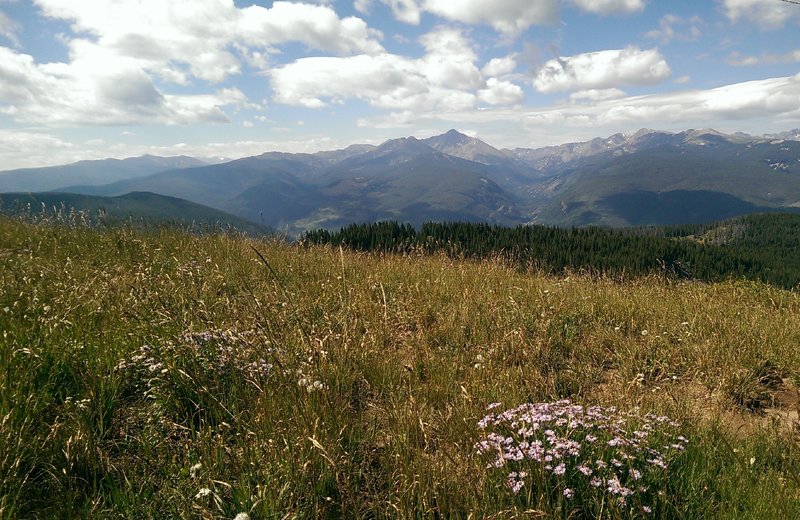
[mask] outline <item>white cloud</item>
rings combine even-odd
[[[382,36],[381,32],[369,28],[364,21],[356,17],[339,18],[333,9],[327,6],[319,6],[281,1],[276,1],[270,9],[254,5],[238,11],[237,16],[238,25],[237,29],[247,43],[263,47],[291,41],[298,41],[305,44],[310,48],[334,52],[341,55],[350,54],[354,52],[375,53],[383,52],[383,48],[378,41]],[[196,0],[192,0],[188,2],[193,5]]]
[[[570,101],[574,103],[593,103],[613,99],[617,99],[625,97],[626,93],[620,89],[614,88],[610,88],[608,89],[592,89],[575,92],[570,95]]]
[[[17,33],[20,31],[21,27],[18,23],[10,18],[2,11],[0,11],[0,36],[4,37],[10,41],[15,46],[19,46],[20,44]]]
[[[486,24],[505,34],[515,34],[534,25],[549,25],[558,22],[559,9],[558,0],[540,0],[533,2],[529,0],[505,0],[490,2],[483,0],[424,0],[423,7],[427,11],[452,21],[457,21],[469,24]]]
[[[800,6],[793,5],[779,0],[723,0],[723,6],[726,14],[729,19],[735,22],[746,20],[752,21],[765,28],[775,28],[784,26],[788,21],[793,19],[796,21],[800,20]]]
[[[489,78],[487,81],[487,88],[483,89],[478,92],[479,99],[490,105],[512,105],[520,103],[524,100],[524,91],[517,85],[507,81],[499,80],[496,78]]]
[[[273,45],[289,42],[300,42],[311,48],[344,55],[356,52],[377,53],[382,51],[380,32],[370,29],[363,20],[355,17],[341,18],[328,6],[275,1],[270,9],[255,5],[241,9],[236,8],[231,0],[121,0],[114,2],[99,2],[95,0],[34,0],[46,16],[71,21],[73,30],[95,37],[91,41],[107,53],[137,60],[142,68],[157,74],[167,81],[186,84],[188,75],[212,82],[219,82],[240,70],[239,59],[231,52],[237,47],[247,62],[265,64],[264,53],[274,52]]]
[[[319,57],[303,58],[272,71],[271,76],[275,100],[280,103],[319,109],[331,103],[341,103],[350,98],[361,99],[376,107],[400,112],[426,110],[457,111],[473,107],[480,101],[491,104],[510,104],[520,102],[522,90],[512,83],[494,78],[485,79],[475,63],[478,59],[470,44],[459,31],[447,28],[441,28],[422,36],[421,41],[427,52],[422,58],[414,59],[392,54],[364,55],[349,57]]]
[[[37,64],[31,56],[0,47],[3,59],[0,63],[0,111],[19,121],[59,125],[160,123],[165,124],[189,124],[197,122],[228,122],[225,106],[253,107],[240,91],[220,90],[196,82],[217,84],[241,72],[243,61],[251,66],[266,67],[278,43],[297,42],[324,52],[345,55],[355,52],[369,54],[383,52],[380,32],[369,28],[363,20],[355,17],[340,18],[330,6],[277,1],[269,8],[254,5],[240,10],[231,0],[121,0],[106,2],[91,0],[33,0],[44,16],[69,21],[74,34],[61,36],[69,51],[69,62]],[[191,95],[170,95],[170,84],[189,86],[202,93]],[[0,30],[8,25],[0,17]],[[157,88],[155,79],[166,85]]]
[[[372,2],[372,0],[354,0],[354,9],[358,12],[366,15],[370,13]]]
[[[572,3],[589,12],[600,14],[625,14],[643,11],[645,7],[645,0],[571,0]]]
[[[50,134],[32,132],[13,129],[0,129],[0,155],[3,159],[3,169],[11,169],[71,163],[86,158],[82,155],[83,151],[75,145]]]
[[[694,124],[705,126],[726,122],[766,119],[773,123],[777,120],[800,120],[800,106],[797,102],[800,97],[800,74],[793,76],[739,83],[707,90],[688,90],[670,93],[620,98],[602,101],[589,105],[563,105],[541,110],[527,112],[528,120],[547,123],[610,128],[647,126],[656,121],[662,126],[676,124],[684,128]]]
[[[675,39],[682,41],[694,41],[700,38],[702,32],[699,26],[702,24],[702,20],[696,16],[686,19],[670,14],[662,17],[659,23],[659,29],[651,30],[644,35],[648,38],[658,40],[662,43],[666,44]]]
[[[487,76],[504,76],[513,73],[517,66],[516,55],[509,55],[509,56],[491,59],[481,70],[482,73]]]
[[[420,23],[421,11],[417,1],[415,0],[381,0],[390,6],[393,13],[397,19],[410,24],[416,25]]]
[[[764,64],[770,64],[793,63],[800,62],[800,49],[781,54],[771,53],[764,53],[759,56],[746,55],[736,52],[730,54],[726,59],[726,63],[735,66],[750,66]]]
[[[560,4],[569,3],[587,12],[603,15],[614,14],[627,14],[642,11],[645,6],[645,0],[497,0],[493,1],[481,0],[379,0],[392,8],[395,19],[418,26],[423,12],[427,12],[448,20],[474,25],[488,25],[508,36],[514,36],[532,26],[556,24],[560,20],[559,12]],[[354,6],[358,12],[368,13],[372,0],[356,0]]]
[[[675,84],[687,84],[691,82],[691,76],[687,75],[684,75],[673,80],[674,85]]]
[[[98,62],[79,60],[70,64],[57,63],[38,65],[32,57],[0,46],[0,112],[11,116],[18,121],[62,126],[79,124],[100,125],[116,125],[148,122],[171,124],[189,124],[201,122],[227,122],[228,118],[221,108],[246,103],[246,97],[237,89],[227,89],[204,95],[167,95],[158,90],[147,75],[130,61],[119,59],[102,63],[102,67],[97,67]]]
[[[633,46],[618,50],[607,50],[554,59],[547,62],[538,72],[533,82],[537,90],[544,93],[551,93],[563,91],[613,88],[622,85],[647,85],[659,83],[669,77],[671,71],[664,57],[656,49],[642,50]]]
[[[418,26],[423,12],[427,12],[448,20],[474,25],[488,25],[508,36],[514,36],[533,26],[542,25],[554,25],[560,20],[560,4],[569,3],[584,11],[599,15],[628,14],[643,11],[647,0],[497,0],[493,1],[481,0],[379,0],[391,8],[396,19]],[[354,6],[357,11],[365,14],[369,12],[373,0],[355,0]]]

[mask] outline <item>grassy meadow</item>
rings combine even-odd
[[[753,282],[698,283],[652,276],[627,280],[578,274],[556,276],[521,271],[500,261],[455,260],[440,256],[353,253],[325,246],[308,247],[222,234],[201,237],[176,230],[90,229],[65,223],[28,223],[0,217],[0,518],[366,518],[800,518],[800,431],[797,427],[800,374],[800,294]]]

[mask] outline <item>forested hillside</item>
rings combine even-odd
[[[707,281],[718,281],[733,277],[764,281],[781,287],[792,288],[800,283],[800,214],[761,214],[741,217],[709,225],[615,229],[594,227],[565,229],[556,227],[532,226],[503,227],[494,225],[470,223],[425,223],[418,230],[409,225],[392,222],[352,225],[333,233],[323,230],[309,232],[302,237],[305,242],[341,245],[356,250],[406,253],[414,251],[435,252],[442,251],[452,256],[487,258],[500,257],[516,263],[523,268],[532,267],[555,273],[572,270],[634,276],[655,273]]]

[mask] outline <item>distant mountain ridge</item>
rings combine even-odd
[[[117,171],[118,180],[100,185],[70,185],[67,191],[112,197],[139,190],[185,199],[283,230],[291,236],[312,228],[334,229],[351,223],[392,220],[417,224],[431,220],[486,222],[508,225],[535,223],[569,226],[599,225],[618,226],[699,223],[762,210],[787,210],[800,207],[800,131],[756,137],[740,133],[726,134],[710,129],[688,130],[676,133],[645,129],[636,132],[541,148],[498,149],[479,139],[454,130],[424,139],[409,137],[389,140],[378,146],[360,145],[312,154],[271,152],[218,164],[194,164],[126,178]]]
[[[145,176],[162,171],[200,166],[208,163],[186,156],[163,157],[148,155],[144,156],[120,159],[86,160],[66,165],[36,168],[26,168],[0,172],[0,192],[31,192],[50,191],[74,185],[100,185],[120,180]]]

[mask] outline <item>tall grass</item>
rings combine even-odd
[[[504,468],[490,468],[476,445],[486,433],[477,426],[491,402],[507,408],[568,398],[574,403],[669,416],[689,442],[657,481],[658,516],[676,518],[800,518],[800,452],[795,423],[800,368],[800,299],[797,294],[754,283],[680,283],[655,277],[623,282],[605,278],[521,273],[498,262],[456,261],[441,257],[368,255],[224,235],[200,237],[170,229],[146,232],[123,228],[103,230],[1,219],[0,230],[0,518],[230,518],[245,512],[252,518],[512,518],[533,516],[622,518],[643,515],[642,509],[598,506],[605,499],[579,490],[572,499],[547,491],[549,479],[538,479],[535,493],[513,493]]]

